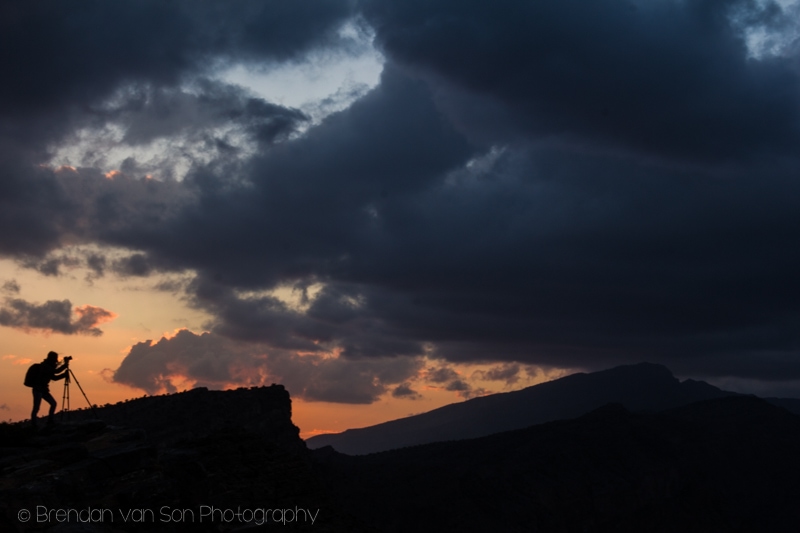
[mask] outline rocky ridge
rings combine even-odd
[[[198,389],[178,394],[142,398],[96,409],[70,412],[55,428],[36,432],[27,424],[4,425],[0,434],[0,531],[70,533],[238,531],[282,521],[295,529],[321,531],[364,531],[357,519],[339,513],[315,478],[312,463],[298,430],[291,422],[291,402],[288,392],[280,385],[232,391],[212,391]]]

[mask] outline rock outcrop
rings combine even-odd
[[[0,531],[74,533],[237,531],[264,524],[289,525],[292,529],[322,531],[365,531],[353,517],[339,513],[314,475],[311,459],[291,419],[291,399],[282,386],[224,391],[195,390],[173,395],[142,398],[92,410],[70,412],[55,428],[35,432],[27,423],[0,426]]]
[[[283,386],[274,384],[267,387],[242,388],[231,391],[211,391],[203,387],[176,394],[144,397],[98,408],[94,410],[86,409],[65,413],[65,419],[72,421],[86,421],[98,418],[110,425],[143,429],[151,437],[162,443],[204,435],[216,431],[223,431],[230,428],[237,428],[268,437],[271,441],[290,448],[305,448],[299,436],[299,429],[292,423],[291,400],[290,395]]]

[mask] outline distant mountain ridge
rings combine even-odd
[[[732,392],[724,391],[703,381],[687,380],[680,382],[665,366],[649,363],[640,363],[592,373],[578,373],[516,391],[485,396],[442,407],[429,412],[364,428],[350,429],[342,433],[319,435],[306,440],[307,446],[312,449],[331,446],[339,452],[351,455],[361,455],[427,443],[474,438],[557,420],[575,418],[609,403],[619,403],[631,412],[654,412],[681,406],[704,400],[736,395]]]
[[[517,532],[639,532],[796,533],[800,519],[800,484],[796,483],[800,472],[800,418],[755,396],[736,395],[693,403],[656,413],[631,413],[619,404],[609,404],[572,420],[561,420],[474,439],[434,443],[360,456],[341,455],[328,448],[313,451],[340,509],[361,518],[384,533],[457,531],[461,533],[492,531]]]

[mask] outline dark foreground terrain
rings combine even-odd
[[[777,532],[800,531],[800,418],[783,408],[751,396],[725,396],[656,412],[634,413],[619,404],[608,404],[582,416],[469,440],[433,443],[362,456],[346,456],[328,447],[309,452],[291,421],[291,399],[281,385],[227,392],[199,390],[169,396],[144,398],[97,410],[102,422],[87,412],[76,413],[53,431],[35,433],[21,424],[0,426],[0,531],[74,533],[286,530],[406,532],[493,531],[588,532],[619,531]]]
[[[56,533],[127,532],[242,531],[257,528],[310,531],[375,531],[364,527],[359,520],[338,511],[314,473],[313,466],[297,427],[292,424],[290,396],[281,385],[225,392],[200,389],[176,395],[144,398],[96,410],[103,421],[94,419],[90,411],[73,412],[54,429],[36,433],[24,425],[4,425],[0,445],[0,532],[46,531]]]
[[[471,440],[431,444],[357,457],[341,455],[329,448],[313,451],[323,465],[326,479],[341,508],[389,532],[415,531],[597,532],[604,531],[677,532],[797,532],[800,528],[800,417],[755,397],[731,397],[704,401],[656,414],[632,414],[618,404],[606,406],[577,419],[555,422]]]

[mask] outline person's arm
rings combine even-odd
[[[68,366],[68,362],[66,362],[54,370],[54,374],[51,380],[54,381],[65,379],[69,371]]]

